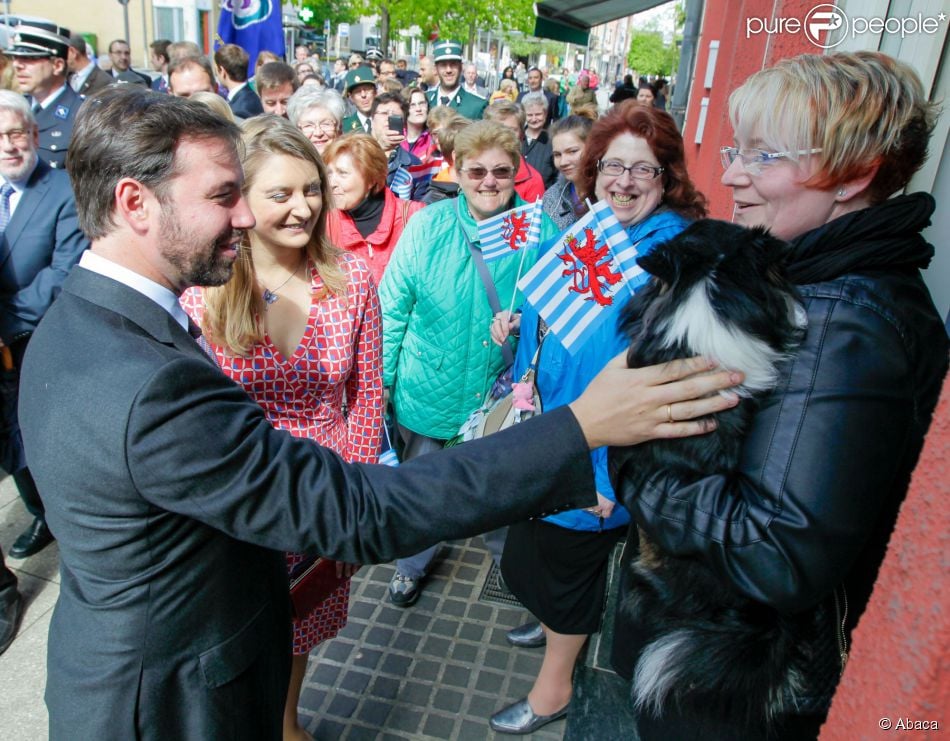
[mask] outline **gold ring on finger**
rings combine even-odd
[[[666,404],[667,417],[667,421],[671,424],[675,421],[673,416],[672,409],[672,404]]]

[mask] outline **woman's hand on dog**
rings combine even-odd
[[[491,325],[490,331],[491,337],[494,343],[499,346],[503,345],[509,335],[517,337],[520,331],[521,313],[512,314],[506,311],[500,311],[494,315]]]
[[[735,406],[740,398],[734,393],[717,393],[742,383],[742,373],[718,370],[716,364],[702,357],[697,357],[636,369],[627,368],[626,353],[620,353],[595,378],[580,397],[569,405],[579,423],[591,449],[606,445],[622,446],[633,445],[655,439],[684,437],[706,433],[715,428],[715,419],[698,419]]]

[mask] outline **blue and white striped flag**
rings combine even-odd
[[[282,20],[281,4],[279,0],[221,0],[221,6],[218,27],[218,36],[223,43],[231,43],[239,45],[249,54],[248,75],[254,75],[254,67],[258,54],[263,50],[271,51],[283,59],[285,52],[285,44]]]
[[[413,178],[409,171],[400,165],[393,173],[389,187],[396,196],[406,201],[410,200],[413,186]]]
[[[648,281],[649,275],[636,264],[637,250],[605,200],[592,205],[587,214],[567,229],[517,284],[528,303],[535,308],[564,347],[575,354],[610,312],[606,308],[623,301]]]
[[[482,255],[486,263],[520,252],[522,248],[537,248],[540,242],[542,209],[539,200],[532,205],[518,206],[488,219],[478,222],[478,231]]]

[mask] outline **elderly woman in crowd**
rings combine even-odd
[[[494,122],[484,121],[472,123],[455,137],[455,159],[461,191],[457,198],[430,205],[410,221],[395,251],[379,288],[384,317],[384,381],[391,394],[397,429],[404,443],[404,460],[442,448],[482,400],[505,365],[504,354],[488,340],[492,311],[474,260],[480,244],[476,223],[524,202],[514,195],[514,177],[520,158],[520,143],[515,133]],[[437,545],[413,557],[399,560],[388,593],[393,604],[406,608],[418,599],[422,581],[437,550]],[[509,256],[485,265],[501,303],[507,306],[517,294],[520,260]],[[555,227],[545,217],[542,224],[542,241],[554,235]],[[534,263],[536,249],[525,254],[524,270]]]
[[[640,710],[640,739],[815,739],[847,656],[849,636],[865,608],[947,369],[947,336],[920,274],[935,252],[919,233],[928,225],[936,204],[928,193],[898,195],[925,160],[935,114],[913,69],[876,51],[851,54],[803,55],[756,73],[730,96],[729,106],[736,144],[723,148],[724,184],[733,190],[736,223],[766,228],[788,243],[786,275],[798,286],[808,321],[804,341],[783,366],[774,391],[759,403],[733,475],[711,475],[684,486],[667,471],[657,471],[646,490],[627,490],[622,471],[616,490],[640,527],[664,556],[704,563],[730,589],[778,624],[769,644],[795,646],[783,663],[770,658],[766,683],[775,687],[770,707],[749,707],[750,724],[725,713],[745,701],[707,684],[707,673],[682,682],[677,667],[656,660],[648,670],[640,664],[643,636],[638,625],[618,627],[630,652],[622,669],[635,674],[635,695],[644,682],[665,682],[675,675],[675,700]],[[709,675],[741,664],[722,614],[682,615],[678,625],[682,650],[690,650],[694,634],[707,633],[721,644],[717,658],[704,664]]]
[[[400,145],[405,150],[416,157],[423,163],[429,163],[437,149],[437,145],[428,128],[427,119],[429,115],[428,100],[424,91],[414,87],[404,89],[402,94],[407,104],[406,129],[405,138]],[[448,108],[446,105],[440,108]]]
[[[244,192],[257,223],[247,234],[229,283],[218,288],[192,288],[182,296],[182,306],[202,328],[218,363],[263,408],[271,424],[296,436],[311,438],[352,462],[375,462],[380,448],[382,395],[380,371],[381,330],[378,297],[369,269],[358,257],[332,247],[325,233],[327,180],[322,161],[305,136],[282,118],[265,114],[245,123],[243,165],[246,176]],[[296,615],[293,626],[293,662],[284,719],[284,741],[296,741],[311,738],[298,724],[297,706],[309,652],[317,643],[335,636],[346,623],[350,580],[346,579],[309,614]],[[288,554],[288,569],[292,570],[306,560],[303,554]],[[337,577],[350,577],[357,567],[337,563]]]
[[[553,163],[559,174],[556,183],[548,188],[542,199],[542,207],[562,231],[575,222],[583,208],[583,202],[576,188],[581,174],[580,166],[585,144],[593,123],[591,119],[581,116],[571,115],[554,123],[550,130]]]
[[[526,734],[566,715],[571,697],[574,665],[589,635],[600,629],[607,579],[607,562],[615,545],[625,533],[631,517],[618,503],[607,472],[607,449],[592,450],[598,506],[585,510],[574,510],[510,526],[501,563],[502,573],[510,589],[539,621],[511,630],[507,639],[516,646],[546,646],[542,667],[528,696],[492,715],[490,725],[497,733]],[[705,215],[705,200],[692,186],[686,169],[682,139],[671,116],[630,102],[619,105],[592,126],[578,171],[579,191],[593,201],[606,201],[641,255],[679,233],[691,220]],[[625,302],[619,297],[605,308],[607,318],[579,353],[568,352],[554,336],[547,337],[547,326],[532,305],[524,305],[522,314],[509,317],[505,311],[491,327],[496,343],[521,332],[513,376],[520,378],[538,351],[536,385],[546,411],[573,402],[603,367],[626,347],[627,339],[618,330],[618,320]],[[551,272],[560,274],[564,264],[558,262]],[[558,241],[550,248],[562,249]]]
[[[297,90],[288,101],[288,118],[311,142],[317,150],[322,155],[329,144],[340,135],[345,111],[345,102],[340,94],[332,89],[318,90],[305,86]]]
[[[386,186],[387,158],[376,140],[366,134],[350,134],[333,142],[323,152],[334,209],[329,212],[327,223],[329,240],[336,246],[358,255],[369,266],[377,286],[381,279],[409,217],[423,207],[422,203],[400,199]]]
[[[545,127],[548,109],[548,103],[543,93],[539,91],[527,93],[522,99],[521,104],[525,113],[524,137],[522,143],[522,152],[527,162],[538,171],[543,181],[545,188],[549,188],[558,176],[552,160],[552,153],[549,135]]]

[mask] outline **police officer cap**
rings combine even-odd
[[[371,84],[375,85],[375,75],[371,67],[366,66],[362,66],[348,72],[345,79],[345,88],[348,93],[353,88],[363,84]]]
[[[27,57],[32,58],[55,57],[66,59],[68,55],[70,30],[66,28],[50,22],[43,22],[37,20],[15,26],[12,35],[12,46],[4,50],[7,55],[13,57]]]
[[[447,40],[441,40],[436,42],[433,48],[433,58],[435,62],[444,61],[462,61],[462,45],[458,42]]]
[[[378,48],[372,47],[367,49],[365,55],[366,59],[379,61],[383,59],[383,54]]]

